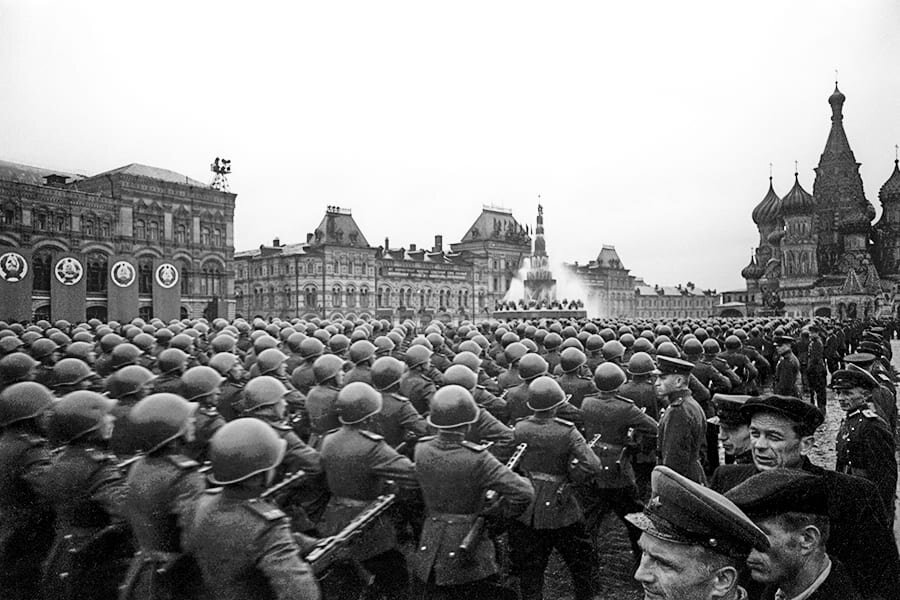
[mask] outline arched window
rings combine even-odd
[[[212,245],[215,247],[220,247],[222,244],[222,239],[221,230],[218,228],[214,228],[212,234]]]
[[[95,233],[95,223],[93,217],[85,217],[82,221],[82,233],[87,237],[94,237]]]
[[[152,294],[153,262],[151,258],[138,258],[138,289],[140,294]]]
[[[50,291],[51,264],[52,258],[50,250],[42,250],[34,253],[32,263],[34,271],[33,280],[33,290],[38,291]]]
[[[107,220],[102,220],[100,227],[100,237],[105,239],[109,239],[111,232],[111,223]]]
[[[369,299],[369,289],[364,287],[360,290],[359,297],[359,308],[368,308],[370,300]]]
[[[346,294],[346,305],[349,307],[356,307],[356,295],[354,287],[348,287]]]
[[[267,299],[267,305],[269,309],[274,309],[275,305],[275,290],[274,286],[269,286],[268,290]]]
[[[57,215],[55,221],[55,230],[58,232],[62,232],[66,231],[68,218],[66,215]]]
[[[134,228],[134,238],[142,240],[146,238],[146,225],[144,220],[139,219],[135,221]]]
[[[88,293],[102,293],[107,291],[107,276],[108,260],[106,255],[99,253],[93,253],[87,257],[87,273],[86,288]]]
[[[159,240],[159,225],[157,221],[150,221],[148,228],[148,234],[149,240],[154,241]]]
[[[338,286],[334,286],[332,290],[332,306],[335,307],[341,306],[341,288]]]
[[[315,308],[317,305],[317,300],[318,296],[316,288],[311,286],[305,287],[304,296],[304,302],[307,308]]]
[[[175,226],[175,242],[178,244],[185,244],[187,239],[187,229],[185,224],[180,223]]]
[[[210,247],[210,231],[208,227],[202,227],[201,230],[201,244],[206,247]]]
[[[191,294],[190,283],[191,272],[189,263],[185,260],[181,260],[178,265],[179,271],[181,296],[187,296]]]

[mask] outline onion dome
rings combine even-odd
[[[774,230],[768,235],[766,239],[771,245],[776,246],[780,244],[781,240],[786,236],[786,232],[783,228],[779,228]]]
[[[838,85],[836,81],[834,92],[829,96],[828,101],[832,108],[834,121],[842,118],[842,107],[846,99],[845,95],[838,89]]]
[[[838,228],[841,233],[860,233],[864,234],[868,232],[871,226],[870,220],[864,213],[855,211],[844,216],[840,221],[838,225]]]
[[[750,263],[741,271],[741,275],[744,279],[751,280],[759,280],[764,274],[765,270],[758,262],[754,254],[751,258]]]
[[[795,184],[782,200],[781,205],[781,216],[807,214],[811,212],[813,208],[813,196],[804,190],[799,183],[798,173],[795,172]]]
[[[881,188],[879,194],[879,198],[882,204],[882,205],[894,201],[900,201],[900,166],[898,166],[898,160],[895,159],[894,164],[894,169],[891,175]]]
[[[780,212],[781,200],[774,191],[772,182],[772,178],[770,175],[769,180],[770,183],[768,192],[763,199],[754,209],[752,213],[752,218],[755,224],[759,225],[772,223],[778,219]]]

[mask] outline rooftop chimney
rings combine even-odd
[[[410,244],[409,249],[410,252],[414,252],[418,249],[417,248],[416,244]]]
[[[307,244],[308,244],[312,243],[314,235],[310,232],[311,233],[307,233],[306,240]]]
[[[280,247],[280,239],[277,237],[273,239],[273,247]]]
[[[435,235],[434,240],[434,246],[433,251],[436,252],[442,252],[442,236],[440,235]]]
[[[385,236],[384,247],[386,251],[390,249],[389,242],[389,238]]]

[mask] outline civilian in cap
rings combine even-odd
[[[751,550],[765,551],[770,546],[767,537],[741,510],[725,497],[686,478],[663,465],[653,470],[653,495],[643,512],[627,515],[627,519],[643,532],[639,541],[643,554],[634,578],[644,587],[645,598],[663,600],[704,599],[735,600],[747,598],[746,591],[739,585],[738,577]]]
[[[753,580],[765,586],[760,596],[764,600],[802,598],[812,600],[862,600],[852,579],[840,560],[829,556],[826,547],[830,531],[828,511],[828,494],[824,478],[793,469],[774,469],[756,475],[728,492],[726,496],[747,514],[768,536],[770,547],[764,551],[753,549],[746,562]]]
[[[869,407],[873,391],[880,387],[876,379],[868,372],[850,363],[847,370],[839,370],[833,374],[831,387],[842,409],[847,414],[838,431],[836,449],[837,453],[836,468],[838,472],[866,478],[877,486],[889,517],[893,519],[895,494],[897,483],[897,466],[894,437],[886,421]]]
[[[745,395],[736,395],[716,394],[712,397],[716,415],[708,421],[713,422],[719,427],[718,439],[724,450],[726,464],[752,464],[752,458],[749,427],[749,421],[740,409],[751,396]]]
[[[655,385],[656,393],[668,406],[660,421],[658,443],[659,464],[664,465],[698,483],[706,483],[706,478],[700,459],[701,453],[705,452],[706,438],[706,415],[698,403],[694,400],[688,387],[689,378],[694,366],[691,362],[659,355]]]
[[[884,598],[897,598],[900,593],[900,562],[889,519],[876,486],[867,480],[826,469],[812,464],[806,455],[813,449],[814,431],[825,419],[816,407],[797,398],[771,395],[766,397],[749,399],[740,410],[749,418],[753,461],[751,465],[722,465],[714,474],[710,481],[711,488],[723,494],[760,472],[780,468],[801,470],[825,478],[828,495],[829,516],[832,530],[827,543],[828,553],[841,560],[848,569],[861,593]]]
[[[782,335],[774,338],[777,353],[779,357],[776,367],[773,385],[773,393],[786,396],[801,398],[801,377],[800,364],[792,349],[794,341],[792,337]]]

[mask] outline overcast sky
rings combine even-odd
[[[587,262],[605,245],[613,244],[632,273],[659,285],[693,281],[700,287],[743,287],[740,273],[759,237],[749,215],[767,190],[770,161],[780,196],[790,189],[796,159],[802,184],[809,192],[830,125],[829,97],[838,68],[848,137],[862,171],[866,194],[880,212],[877,191],[890,174],[900,131],[900,4],[894,0],[559,2],[269,2],[0,0],[0,159],[92,174],[134,162],[167,168],[207,182],[215,155],[232,159],[231,189],[238,194],[235,221],[237,251],[272,241],[299,242],[317,225],[327,204],[350,208],[371,245],[431,245],[435,233],[457,242],[487,203],[510,208],[522,223],[534,224],[538,193],[544,201],[548,251],[555,260]]]

